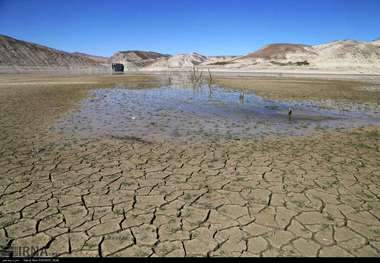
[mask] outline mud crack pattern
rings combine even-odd
[[[0,135],[0,246],[7,249],[32,245],[48,251],[49,255],[66,256],[283,256],[380,256],[380,162],[378,128],[374,127],[353,132],[326,133],[309,137],[280,137],[261,140],[239,140],[221,144],[188,145],[165,143],[149,143],[130,139],[113,138],[81,139],[73,137],[57,137],[49,135],[25,141],[22,146],[5,134]]]

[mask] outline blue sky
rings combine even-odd
[[[172,54],[195,51],[207,55],[230,54],[246,54],[266,44],[276,42],[291,43],[317,44],[340,39],[354,39],[367,41],[380,37],[380,0],[203,0],[111,0],[107,1],[87,0],[0,0],[0,33],[67,51],[79,51],[97,55],[109,56],[116,51],[134,49],[155,51]]]

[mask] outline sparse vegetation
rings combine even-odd
[[[198,87],[202,84],[203,80],[203,72],[201,71],[199,71],[199,69],[195,67],[193,67],[190,78],[190,81],[193,86],[194,87]]]
[[[208,71],[209,77],[208,80],[208,84],[210,88],[213,83],[213,79],[209,68]]]
[[[212,95],[212,91],[213,79],[211,74],[210,69],[208,69],[209,77],[208,82],[209,94],[210,98]]]
[[[300,61],[294,62],[290,61],[285,63],[277,61],[270,61],[271,64],[281,66],[306,66],[311,64],[306,60],[304,61]]]
[[[231,61],[220,61],[212,63],[208,64],[210,65],[214,65],[216,66],[220,65],[221,66],[230,64],[234,63]]]

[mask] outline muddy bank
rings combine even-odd
[[[373,84],[362,81],[332,80],[308,79],[281,79],[258,78],[218,77],[216,79],[216,83],[227,87],[254,91],[259,95],[268,98],[276,99],[299,100],[309,99],[318,101],[327,100],[333,100],[339,102],[346,102],[369,103],[374,105],[379,103],[380,99],[380,84]]]

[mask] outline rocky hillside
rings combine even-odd
[[[240,58],[238,59],[248,59],[277,60],[281,60],[288,59],[291,57],[297,57],[295,56],[302,57],[315,56],[317,55],[312,46],[297,44],[270,44],[254,52]]]
[[[363,42],[352,40],[343,40],[321,45],[314,46],[314,51],[315,49],[319,56],[309,60],[314,64],[326,67],[352,67],[356,66],[369,67],[375,66],[380,67],[380,47],[372,44],[372,43]]]
[[[111,71],[110,63],[122,63],[127,71],[139,70],[154,71],[163,70],[190,69],[195,66],[203,69],[232,70],[276,70],[280,69],[291,70],[312,70],[352,72],[380,73],[380,39],[369,42],[364,42],[352,40],[341,40],[319,45],[309,45],[284,43],[272,44],[263,47],[254,52],[241,56],[205,56],[195,52],[187,54],[170,55],[147,51],[119,51],[109,58],[91,55],[78,52],[70,53],[0,35],[0,72],[67,71],[97,73]]]
[[[372,40],[372,44],[379,46],[380,46],[380,38],[377,39],[373,41]]]
[[[327,70],[334,69],[357,69],[361,68],[366,69],[380,68],[380,45],[375,44],[378,42],[363,42],[351,40],[342,40],[320,45],[308,46],[310,45],[290,44],[274,44],[268,45],[250,54],[233,59],[224,63],[224,68],[237,68],[252,69],[265,67],[300,68],[307,68]]]
[[[148,67],[149,70],[173,68],[187,68],[195,66],[198,66],[208,61],[208,59],[206,56],[193,52],[194,53],[186,54],[180,54],[165,58],[166,59],[161,59]]]
[[[351,40],[342,40],[320,45],[310,45],[281,43],[268,45],[244,56],[213,56],[207,57],[197,53],[185,54],[181,54],[160,60],[142,69],[145,70],[155,70],[184,69],[189,68],[194,66],[202,68],[221,69],[257,70],[266,69],[284,69],[289,70],[296,69],[331,70],[344,71],[344,70],[365,72],[380,71],[380,48],[379,41],[369,42],[363,42]]]
[[[92,55],[84,53],[78,52],[73,52],[72,54],[74,55],[83,57],[88,58],[97,62],[104,64],[108,64],[109,62],[109,57],[99,56]]]
[[[207,57],[207,61],[204,63],[202,64],[207,65],[213,66],[216,65],[224,65],[230,61],[233,60],[239,56],[233,56],[229,55],[231,56],[209,56]]]
[[[97,61],[88,57],[78,55],[62,51],[36,44],[16,39],[8,36],[0,35],[0,72],[7,72],[40,71],[53,71],[57,70],[70,71],[95,71],[97,72],[109,69]]]
[[[112,56],[108,59],[109,63],[120,63],[124,64],[127,68],[128,69],[136,69],[146,67],[160,60],[161,59],[166,59],[170,57],[170,55],[158,53],[157,52],[132,50],[130,51],[121,51],[117,52]]]

